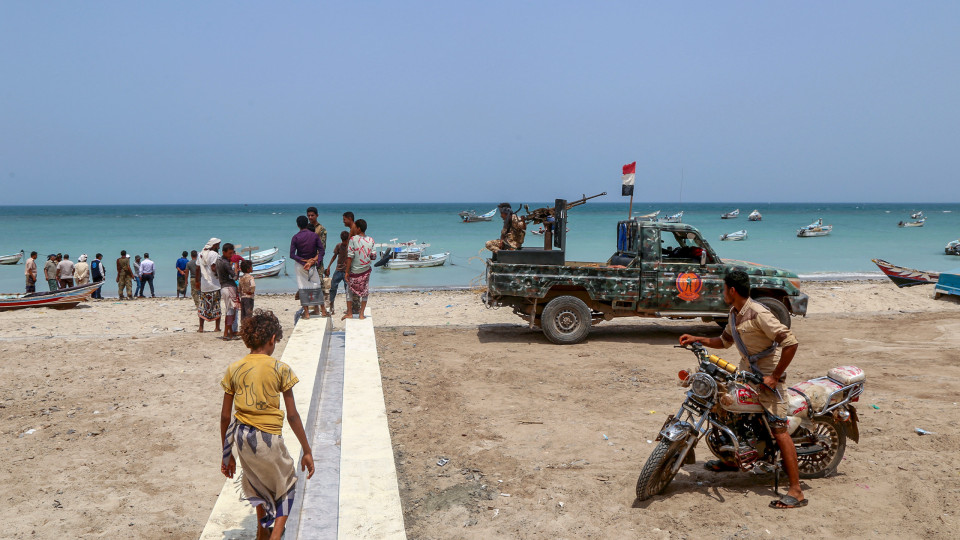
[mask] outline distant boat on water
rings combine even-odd
[[[755,210],[751,212],[748,216],[748,220],[751,221],[760,221],[762,220],[762,216],[759,212],[759,211],[755,209]]]
[[[728,212],[721,215],[721,219],[734,219],[738,218],[740,211],[739,209],[735,209],[734,211]]]
[[[822,218],[820,218],[811,224],[800,229],[796,232],[798,237],[817,237],[829,235],[832,231],[832,225],[823,225]]]
[[[683,211],[681,211],[673,215],[662,218],[658,221],[665,223],[682,223]]]
[[[944,249],[945,254],[952,255],[960,255],[960,239],[959,239],[948,242]]]
[[[0,256],[0,264],[5,265],[14,265],[18,264],[23,257],[25,252],[22,250],[18,253]]]
[[[920,227],[924,226],[925,218],[922,218],[915,221],[910,222],[900,221],[897,226],[901,228],[910,227]]]
[[[739,241],[746,240],[748,235],[746,229],[734,232],[720,235],[720,241]]]
[[[474,210],[468,210],[462,211],[458,214],[460,217],[463,223],[471,223],[476,222],[491,221],[493,216],[496,214],[496,208],[486,213],[478,215]]]

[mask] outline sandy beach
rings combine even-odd
[[[779,512],[766,508],[772,495],[770,477],[739,474],[720,476],[693,465],[684,468],[663,496],[634,505],[633,487],[663,418],[681,403],[675,372],[692,364],[689,353],[671,347],[682,332],[719,333],[712,323],[627,318],[597,325],[586,344],[556,347],[506,309],[486,310],[475,291],[377,293],[371,299],[407,529],[409,538],[735,537],[950,536],[960,523],[955,509],[960,500],[958,397],[960,389],[960,302],[933,299],[931,287],[899,289],[887,281],[809,282],[803,288],[811,297],[809,316],[793,323],[802,348],[789,374],[791,382],[822,375],[833,365],[856,363],[868,372],[867,389],[861,403],[861,444],[850,443],[837,477],[803,482],[812,503],[801,511]],[[222,342],[210,331],[198,335],[192,301],[160,298],[129,302],[95,301],[67,311],[40,309],[1,313],[0,436],[6,457],[0,480],[7,487],[7,535],[16,538],[102,537],[196,538],[206,521],[224,480],[219,473],[219,380],[226,366],[246,353],[241,342]],[[275,310],[289,333],[297,305],[289,296],[259,296],[256,306]],[[936,433],[922,437],[913,433],[916,426]],[[444,468],[435,465],[441,456],[451,460]]]

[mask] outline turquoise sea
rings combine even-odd
[[[849,204],[713,203],[634,204],[634,215],[660,210],[663,217],[684,210],[683,222],[697,226],[721,257],[752,261],[793,270],[806,279],[880,276],[870,258],[881,258],[903,266],[940,271],[960,267],[960,257],[943,255],[944,244],[960,237],[960,203]],[[0,206],[0,254],[37,250],[42,260],[47,253],[69,253],[74,262],[79,254],[103,253],[109,272],[103,295],[116,296],[114,262],[122,248],[137,255],[148,251],[158,266],[157,294],[172,295],[175,290],[175,261],[183,250],[200,249],[211,235],[236,244],[281,248],[280,255],[288,255],[290,238],[296,231],[295,218],[305,212],[306,204],[253,204],[241,205],[6,206]],[[452,252],[446,267],[397,270],[376,269],[370,283],[376,288],[419,287],[461,287],[476,284],[483,272],[483,242],[498,237],[501,221],[461,224],[457,212],[471,208],[482,214],[496,207],[496,202],[479,203],[391,204],[319,204],[321,222],[330,230],[330,248],[342,229],[341,212],[349,210],[369,223],[368,233],[378,242],[416,240],[432,244],[428,252]],[[628,205],[626,199],[616,202],[592,202],[569,211],[568,260],[603,261],[615,250],[615,222],[627,217]],[[287,262],[288,276],[258,279],[258,292],[290,292],[296,289],[292,264]],[[24,284],[23,266],[0,266],[0,292],[22,292]],[[796,238],[796,230],[820,217],[835,230],[829,237]],[[898,228],[896,224],[921,209],[928,218],[924,228]],[[741,242],[721,242],[718,235],[746,228],[749,238]],[[740,219],[720,220],[720,214],[740,207]],[[763,222],[749,222],[746,215],[756,208],[763,214]],[[542,239],[531,234],[528,228],[527,245],[538,246]],[[529,202],[531,209],[548,204]]]

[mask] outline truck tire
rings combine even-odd
[[[791,320],[790,315],[785,305],[780,301],[772,297],[761,297],[754,300],[763,305],[783,324],[789,329],[791,326]]]
[[[563,345],[579,343],[585,339],[590,331],[591,321],[591,312],[588,306],[580,299],[570,296],[561,296],[553,299],[544,307],[541,317],[541,327],[545,335],[551,342]]]

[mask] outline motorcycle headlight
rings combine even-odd
[[[700,372],[690,376],[690,391],[693,396],[703,401],[711,401],[715,397],[717,390],[717,385],[715,380],[710,375]]]

